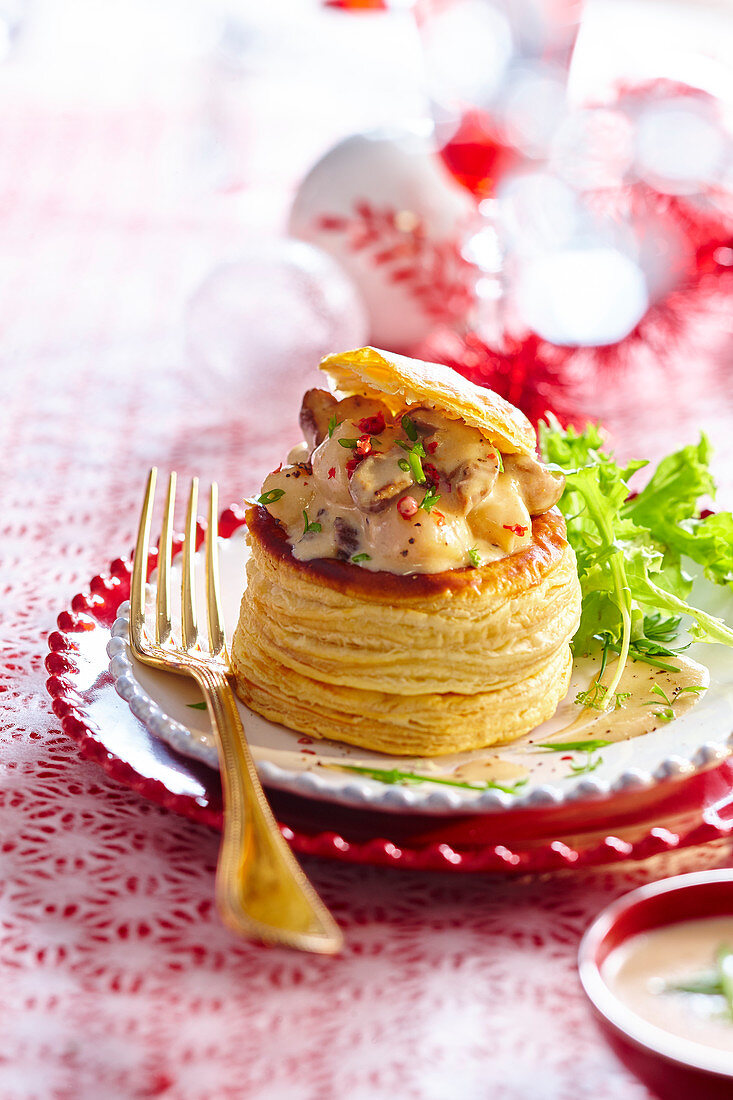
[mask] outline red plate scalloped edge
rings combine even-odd
[[[298,854],[346,861],[421,870],[520,873],[557,870],[644,859],[679,848],[700,845],[729,836],[733,830],[733,796],[720,797],[732,787],[733,765],[726,761],[706,772],[678,782],[674,791],[685,791],[684,814],[655,822],[627,815],[611,836],[596,824],[584,832],[576,820],[571,838],[561,834],[538,835],[505,844],[481,843],[474,816],[446,819],[443,827],[451,842],[433,837],[425,844],[399,836],[404,818],[389,820],[390,815],[359,813],[361,832],[371,819],[376,830],[386,828],[394,835],[363,838],[320,827],[317,818],[324,804],[314,805],[310,822],[306,800],[270,792],[283,834]],[[81,669],[74,658],[80,647],[76,639],[88,632],[110,629],[120,603],[129,596],[130,560],[115,559],[106,573],[93,577],[88,590],[73,597],[70,608],[58,614],[57,629],[48,636],[49,654],[44,661],[49,675],[46,686],[53,701],[52,707],[65,733],[79,745],[83,757],[97,762],[111,778],[161,806],[215,828],[221,828],[221,809],[216,800],[177,794],[158,779],[143,774],[105,744],[105,733],[89,715],[89,695],[74,682]],[[220,534],[227,538],[245,521],[242,512],[232,506],[221,513]],[[115,693],[106,665],[98,668],[96,687]],[[328,803],[328,815],[349,825],[349,812]],[[157,552],[151,551],[149,567],[153,569]],[[440,822],[427,832],[441,832]]]

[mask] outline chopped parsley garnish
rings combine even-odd
[[[402,441],[398,440],[397,443],[401,448],[407,452],[407,459],[402,461],[407,461],[407,467],[412,475],[414,481],[418,484],[425,484],[427,479],[422,467],[421,458],[427,457],[421,440],[411,445]]]
[[[630,692],[616,692],[611,700],[607,698],[607,687],[595,680],[587,691],[581,691],[577,693],[574,702],[578,705],[601,711],[612,709],[619,709],[624,707],[631,694]]]
[[[323,526],[318,522],[309,522],[307,512],[303,509],[304,525],[303,535],[313,532],[321,532]]]
[[[686,979],[666,983],[662,992],[677,992],[711,996],[721,996],[725,998],[726,1006],[726,1014],[729,1018],[733,1018],[733,950],[726,944],[721,944],[717,949],[715,955],[715,969],[701,972]]]
[[[723,995],[723,989],[719,972],[715,971],[701,973],[678,982],[670,982],[664,985],[664,992],[676,992],[693,993],[705,995]]]
[[[468,553],[469,557],[473,566],[477,568],[481,565],[481,561],[480,556],[478,551],[476,547],[468,549]]]
[[[497,461],[497,467],[499,473],[504,472],[504,466],[503,459],[501,453],[497,450],[495,453]]]
[[[398,465],[400,469],[406,472],[410,470],[409,462],[405,459],[398,459]]]
[[[586,739],[588,740],[544,743],[538,743],[535,747],[557,752],[574,752],[579,751],[592,752],[607,746],[613,742],[602,739]]]
[[[428,776],[397,769],[382,769],[343,764],[332,764],[327,766],[360,774],[387,784],[412,784],[425,782],[456,787],[478,791],[496,789],[509,794],[514,793],[528,782],[526,778],[519,779],[513,784],[502,784],[489,780],[479,783],[474,783],[435,776]]]
[[[437,492],[435,488],[431,487],[426,492],[419,506],[422,509],[429,513],[436,503],[440,500],[441,494]]]
[[[396,442],[399,447],[408,452],[413,453],[422,458],[427,456],[422,441],[419,441],[411,445],[411,444],[402,440],[397,440]]]
[[[328,425],[328,435],[329,439],[332,438],[334,430],[339,426],[341,422],[337,421],[336,414],[333,414],[330,419]]]
[[[357,563],[362,561],[371,560],[371,556],[367,553],[359,553],[352,556],[350,560],[354,563]]]
[[[602,764],[603,758],[597,751],[612,743],[603,739],[588,739],[581,741],[572,741],[548,743],[540,743],[536,747],[556,752],[585,752],[585,759],[579,763],[571,762],[570,767],[570,772],[565,778],[589,773],[597,769]]]
[[[661,686],[655,683],[652,688],[652,693],[662,698],[667,705],[660,710],[654,711],[655,716],[659,717],[666,722],[672,721],[675,717],[672,702],[667,694]],[[646,705],[657,705],[655,700],[650,700]]]
[[[413,479],[419,484],[425,484],[426,478],[419,456],[411,451],[408,456],[408,462]]]
[[[655,683],[651,689],[652,693],[656,695],[662,699],[666,705],[660,710],[653,712],[656,716],[668,722],[673,720],[675,716],[673,708],[673,702],[664,690],[659,684]],[[685,693],[698,694],[707,689],[702,685],[691,685],[679,689],[675,696],[676,698]],[[655,699],[647,701],[647,706],[658,705]]]
[[[588,753],[585,762],[579,764],[571,763],[570,766],[571,775],[580,775],[589,773],[597,769],[603,762],[603,757],[599,754],[594,757],[592,753]]]
[[[357,438],[339,438],[338,441],[339,445],[346,449],[356,449],[358,442]]]
[[[410,441],[415,442],[418,438],[417,428],[411,418],[406,414],[401,417],[401,424],[404,431]]]
[[[285,490],[281,488],[274,488],[263,494],[257,498],[258,503],[264,505],[268,505],[277,501],[283,497],[285,493]]]
[[[716,956],[716,961],[720,977],[723,994],[726,1000],[729,1015],[733,1018],[733,951],[728,945],[724,944],[719,947]]]

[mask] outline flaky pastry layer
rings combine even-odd
[[[498,394],[485,387],[476,385],[455,371],[443,365],[414,359],[366,346],[353,351],[330,355],[321,361],[320,368],[340,395],[360,394],[378,397],[389,405],[392,397],[396,408],[405,405],[427,405],[482,431],[491,442],[505,453],[533,454],[536,446],[536,433],[531,423],[521,411]]]
[[[564,538],[564,520],[555,509],[533,520],[533,541],[527,549],[482,567],[437,574],[398,575],[366,571],[337,560],[296,561],[283,531],[265,509],[257,506],[247,513],[251,555],[247,567],[248,581],[231,650],[238,694],[255,712],[296,730],[394,754],[439,755],[514,740],[551,715],[567,689],[571,663],[569,642],[578,624],[580,593],[573,553]]]

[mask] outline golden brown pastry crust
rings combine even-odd
[[[489,389],[478,386],[444,365],[420,361],[370,347],[332,355],[323,359],[320,366],[340,395],[362,394],[383,399],[397,410],[406,404],[427,405],[482,431],[492,443],[505,453],[533,454],[536,447],[536,433],[530,422],[520,410]]]
[[[564,539],[564,519],[555,509],[533,520],[533,541],[527,549],[477,569],[403,576],[363,570],[347,562],[321,559],[304,563],[294,559],[284,531],[263,507],[253,507],[247,517],[252,554],[248,564],[248,582],[231,651],[237,690],[247,704],[269,719],[316,737],[327,737],[395,754],[438,755],[514,740],[551,715],[567,689],[571,663],[569,641],[577,626],[581,599],[573,552]]]

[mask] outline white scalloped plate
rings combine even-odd
[[[240,705],[241,713],[261,778],[267,785],[307,797],[385,811],[448,814],[459,812],[493,812],[530,807],[551,806],[649,787],[664,779],[691,775],[725,758],[733,747],[733,651],[721,646],[696,644],[686,654],[709,667],[710,687],[690,711],[655,732],[604,747],[601,764],[589,774],[574,777],[560,754],[534,750],[523,741],[493,751],[489,749],[432,759],[391,757],[326,740],[318,741],[269,722]],[[107,648],[116,689],[148,729],[181,753],[217,768],[217,755],[206,711],[190,708],[201,699],[194,681],[148,668],[132,657],[127,643],[129,605],[122,604]],[[496,789],[476,790],[432,784],[393,785],[332,767],[341,764],[449,775],[457,766],[497,756],[497,750],[504,760],[529,768],[529,779],[515,794]],[[229,638],[236,623],[243,585],[247,550],[242,527],[229,538],[220,540],[223,613]],[[530,736],[538,742],[568,725],[578,713],[572,699],[590,680],[589,668],[577,667],[567,696],[554,717]],[[713,613],[733,622],[733,595],[700,580],[695,585],[694,600]]]

